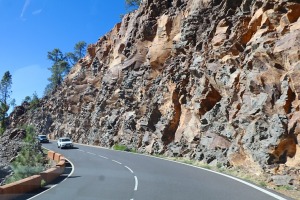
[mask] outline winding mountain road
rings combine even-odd
[[[75,200],[175,200],[259,200],[273,200],[277,199],[281,200],[288,199],[272,193],[258,189],[221,175],[202,169],[164,160],[142,155],[99,148],[75,144],[76,148],[63,150],[57,148],[56,143],[45,144],[42,146],[55,151],[61,153],[73,163],[74,167],[74,171],[67,179],[56,186],[32,198],[34,200],[46,200],[53,199],[58,200],[62,199]]]

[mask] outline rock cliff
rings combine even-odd
[[[26,133],[25,130],[18,129],[14,129],[10,131],[6,131],[0,138],[0,185],[4,184],[5,178],[12,173],[13,170],[9,164],[12,160],[13,161],[18,154],[22,147],[22,140],[26,137]]]
[[[21,105],[10,116],[12,127],[22,124],[33,124],[39,133],[49,134],[54,138],[61,136],[69,136],[76,142],[110,147],[117,143],[151,154],[162,154],[170,156],[181,156],[203,161],[212,165],[219,163],[225,166],[243,166],[256,173],[266,172],[291,175],[289,184],[300,185],[292,176],[300,171],[299,151],[300,129],[300,80],[300,5],[299,1],[285,0],[145,0],[137,11],[128,14],[108,33],[99,39],[96,44],[89,45],[86,57],[82,59],[74,66],[62,85],[51,95],[42,99],[39,109],[28,111]]]

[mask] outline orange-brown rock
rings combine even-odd
[[[300,4],[296,1],[278,0],[144,0],[138,10],[128,14],[108,33],[99,39],[97,43],[89,46],[86,57],[75,65],[61,87],[50,96],[42,100],[41,107],[35,111],[11,114],[12,124],[25,123],[35,124],[37,131],[57,137],[67,135],[77,142],[92,144],[109,147],[116,143],[121,143],[142,152],[188,157],[215,165],[219,163],[225,166],[243,166],[261,172],[273,166],[285,164],[291,170],[298,171],[300,166],[299,154],[300,68]]]

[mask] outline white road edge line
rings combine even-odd
[[[111,160],[114,162],[121,165],[123,164],[115,160]]]
[[[137,191],[138,187],[138,178],[135,176],[134,175],[135,181],[135,186],[134,191]]]
[[[127,166],[124,167],[126,168],[133,174],[134,173],[132,169],[131,169]]]
[[[32,197],[27,199],[27,200],[31,200],[41,195],[57,186],[59,184],[56,184],[52,186],[46,190]],[[72,166],[72,171],[70,173],[65,179],[60,182],[61,183],[68,179],[74,172],[75,171],[75,167],[73,163],[69,160],[65,158]],[[50,150],[44,147],[42,148],[44,148],[50,151]]]
[[[173,162],[180,164],[185,165],[196,168],[200,169],[226,177],[234,180],[244,184],[255,189],[260,191],[279,200],[287,200],[287,199],[280,196],[265,189],[259,187],[253,184],[238,178],[225,174],[219,172],[213,171],[209,169],[204,168],[192,165],[186,163],[182,163],[177,161],[164,159],[165,158],[153,157],[155,158],[168,161]],[[154,156],[145,155],[145,156],[152,157]]]
[[[101,155],[97,155],[100,157],[105,159],[109,159],[106,157]]]
[[[144,154],[140,154],[136,153],[121,151],[124,153],[132,154],[136,154],[142,156],[150,157],[155,159],[159,159],[171,162],[175,162],[180,164],[187,165],[193,167],[211,172],[217,174],[221,175],[239,182],[247,185],[264,193],[275,198],[275,199],[282,200],[287,200],[287,199],[280,196],[265,189],[259,187],[255,185],[242,180],[228,175],[217,172],[207,169],[191,165],[185,163],[181,163],[176,161],[168,160],[163,158],[159,158],[154,156]],[[92,147],[96,148],[103,149],[111,151],[116,151],[108,148],[102,147],[91,145],[77,143],[76,144],[84,146]]]
[[[93,155],[97,155],[95,153],[88,152],[86,153]]]

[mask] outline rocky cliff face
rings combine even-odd
[[[4,184],[4,181],[6,177],[12,173],[12,169],[10,165],[11,161],[13,161],[18,154],[22,147],[22,140],[26,137],[26,133],[25,130],[18,129],[14,129],[9,131],[6,131],[0,138],[0,185]]]
[[[276,167],[278,173],[287,174],[298,173],[300,164],[299,156],[300,124],[299,98],[300,92],[300,5],[299,1],[277,0],[145,0],[138,10],[125,16],[122,21],[96,43],[89,46],[86,57],[76,64],[60,88],[50,96],[44,98],[36,111],[27,112],[21,105],[11,114],[12,127],[25,123],[35,125],[40,133],[49,134],[54,138],[64,135],[69,136],[77,142],[110,147],[116,143],[123,144],[142,152],[175,156],[182,156],[206,162],[212,165],[219,163],[228,166],[243,166],[258,173]]]

